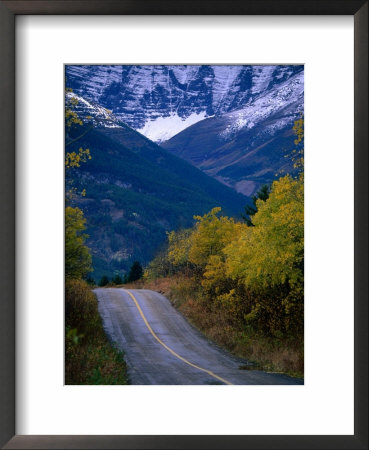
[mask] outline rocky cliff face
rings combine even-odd
[[[162,144],[164,148],[185,159],[219,181],[248,196],[252,195],[264,184],[270,184],[277,177],[285,173],[293,171],[293,164],[289,156],[295,147],[295,137],[292,130],[294,122],[303,112],[304,104],[304,81],[303,72],[299,72],[282,82],[251,99],[242,107],[226,113],[206,119],[184,130]]]
[[[254,66],[244,65],[224,66],[220,65],[210,66],[204,65],[198,66],[184,65],[166,66],[162,65],[150,66],[129,66],[71,65],[66,67],[66,84],[77,94],[84,98],[112,111],[115,116],[153,141],[162,142],[167,140],[192,125],[202,120],[213,116],[217,117],[250,106],[255,110],[254,118],[247,121],[247,126],[250,126],[259,113],[256,109],[258,99],[270,93],[268,106],[264,104],[263,108],[283,107],[283,96],[279,92],[279,87],[286,86],[286,81],[303,72],[303,65]],[[244,123],[245,118],[241,117],[235,121],[236,128]],[[233,124],[225,133],[232,132]],[[284,94],[288,88],[284,87]]]

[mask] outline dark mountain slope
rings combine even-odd
[[[272,182],[279,173],[293,169],[286,156],[294,149],[293,123],[303,112],[304,93],[303,73],[299,73],[272,91],[266,93],[241,109],[218,116],[206,119],[191,126],[176,135],[169,140],[161,144],[166,149],[190,162],[214,178],[246,195],[252,195],[263,184]]]
[[[276,174],[291,170],[291,166],[285,156],[289,154],[294,147],[294,136],[292,130],[293,120],[285,127],[269,136],[265,132],[263,126],[256,127],[251,131],[245,130],[227,142],[221,142],[216,134],[217,124],[210,124],[209,121],[220,121],[220,119],[210,118],[187,129],[161,145],[166,149],[185,159],[214,178],[244,194],[250,196],[263,184],[269,184],[276,178]]]
[[[193,215],[203,214],[215,206],[221,206],[226,214],[238,217],[248,199],[213,179],[185,161],[171,154],[120,122],[120,128],[101,128],[90,131],[74,144],[68,147],[67,151],[76,150],[81,147],[89,148],[93,158],[76,170],[68,171],[67,184],[72,181],[79,191],[86,188],[86,196],[76,198],[75,203],[83,209],[87,220],[89,238],[87,242],[92,251],[95,270],[93,276],[96,280],[104,274],[111,276],[117,272],[124,273],[135,259],[144,264],[150,261],[158,248],[166,239],[166,231],[190,226],[193,222]]]

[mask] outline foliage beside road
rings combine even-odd
[[[294,131],[297,137],[295,141],[297,149],[292,156],[297,174],[282,176],[267,189],[262,189],[254,200],[254,207],[247,210],[248,215],[242,223],[224,215],[219,207],[202,216],[196,216],[195,227],[169,232],[167,247],[152,261],[145,272],[145,280],[150,281],[166,278],[170,280],[169,294],[186,316],[211,338],[239,355],[258,362],[262,367],[303,376],[304,349],[304,184],[303,161],[303,118],[295,123]]]
[[[75,197],[85,195],[85,190],[78,191],[74,185],[66,183],[65,233],[65,384],[110,384],[127,384],[127,371],[125,361],[122,353],[112,346],[106,337],[98,310],[97,300],[90,287],[84,280],[92,270],[90,249],[85,244],[87,236],[84,231],[86,222],[82,209],[70,205]],[[66,171],[75,170],[92,158],[88,149],[81,148],[76,151],[66,153],[65,160]],[[71,109],[71,105],[67,103],[65,118],[66,118],[66,148],[69,144],[69,133],[84,124]],[[74,138],[73,142],[79,139],[77,134],[77,138]]]
[[[126,364],[122,353],[110,344],[103,329],[101,318],[98,312],[96,297],[91,291],[89,286],[83,280],[67,280],[66,285],[65,311],[66,319],[66,339],[65,384],[79,385],[83,384],[90,385],[101,384],[105,385],[128,384]]]

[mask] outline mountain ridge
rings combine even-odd
[[[239,192],[249,196],[254,194],[263,184],[269,184],[275,179],[277,175],[287,171],[293,171],[293,166],[290,160],[285,158],[294,150],[294,141],[293,126],[295,121],[302,116],[304,107],[304,78],[303,73],[297,73],[288,80],[280,84],[278,88],[264,93],[244,107],[219,116],[208,118],[189,127],[161,144],[162,147],[187,160],[206,173]]]
[[[87,100],[95,102],[112,111],[117,118],[156,142],[167,140],[190,125],[211,116],[217,116],[237,109],[249,103],[265,92],[282,83],[303,70],[303,66],[299,65],[158,65],[145,66],[117,65],[107,66],[67,65],[66,70],[67,86]]]

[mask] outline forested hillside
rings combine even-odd
[[[77,190],[86,194],[74,196],[73,203],[84,211],[86,222],[87,244],[91,250],[94,270],[91,275],[97,282],[104,274],[110,278],[118,274],[122,276],[128,271],[133,262],[137,260],[144,264],[148,263],[165,240],[167,231],[190,226],[194,223],[193,216],[204,213],[213,207],[220,205],[230,216],[239,216],[248,199],[204,174],[190,164],[171,154],[122,123],[120,128],[93,128],[84,135],[82,131],[78,130],[83,136],[68,147],[68,151],[78,151],[79,147],[88,148],[91,159],[80,167],[67,172],[67,186],[71,181]]]

